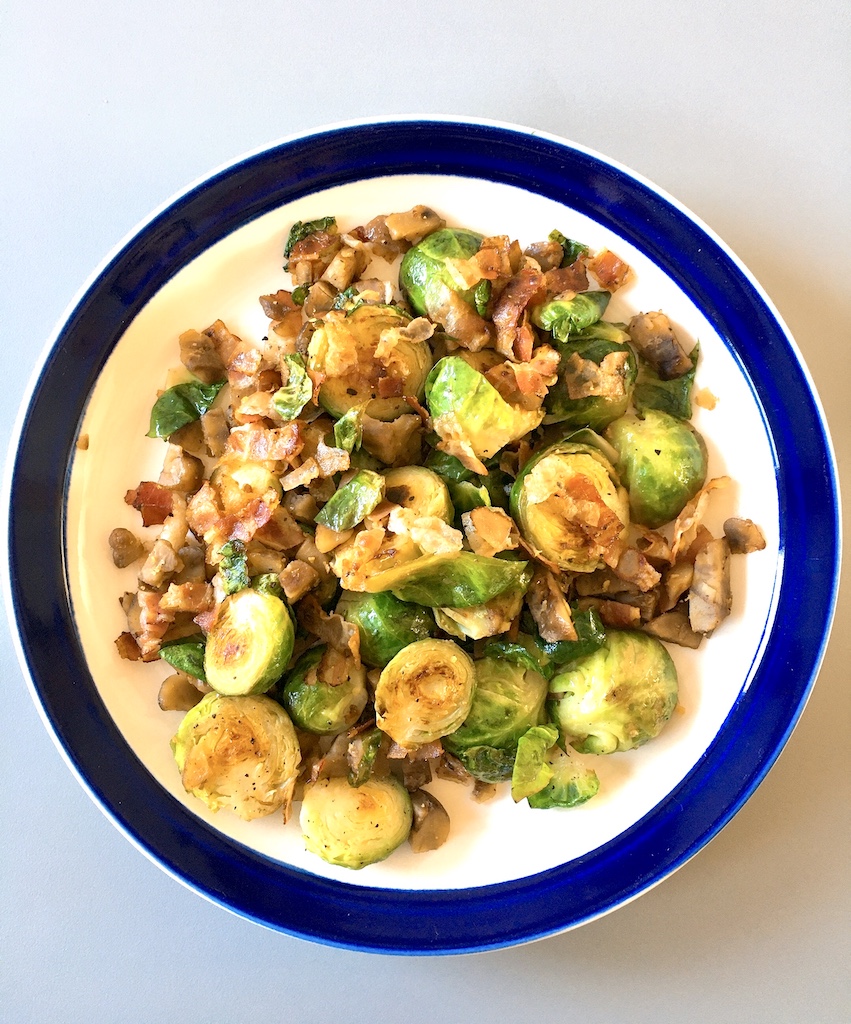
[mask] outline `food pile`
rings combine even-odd
[[[632,271],[612,251],[594,251],[556,231],[524,248],[515,240],[448,226],[434,210],[419,206],[343,231],[333,216],[294,225],[283,247],[287,287],[259,299],[270,325],[264,338],[237,338],[222,321],[179,336],[181,368],[152,405],[149,436],[164,439],[164,462],[158,481],[142,481],[124,499],[140,513],[140,530],[115,529],[108,538],[117,567],[138,566],[138,587],[121,599],[128,626],[115,643],[124,659],[167,662],[175,670],[160,686],[159,707],[184,714],[171,743],[184,788],[211,807],[251,819],[278,811],[286,822],[296,801],[306,848],[333,864],[357,868],[382,860],[407,839],[417,853],[439,847],[450,832],[447,812],[427,787],[437,777],[467,784],[478,801],[491,797],[502,783],[533,808],[568,808],[592,798],[600,787],[592,756],[633,749],[658,736],[678,704],[677,671],[665,643],[697,647],[730,613],[730,556],[763,546],[760,530],[747,520],[728,520],[719,538],[703,525],[710,494],[727,479],[707,479],[707,446],[691,422],[693,400],[710,405],[713,397],[693,390],[699,351],[686,352],[664,312],[638,312],[625,324],[604,319],[611,295],[630,281]]]

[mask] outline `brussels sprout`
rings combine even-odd
[[[526,588],[528,563],[484,556],[465,551],[453,553],[423,556],[379,572],[369,577],[365,583],[365,590],[371,593],[390,591],[401,600],[436,608],[468,608],[484,604],[509,588]]]
[[[376,725],[401,746],[410,749],[446,736],[459,727],[469,713],[475,691],[476,679],[474,664],[465,651],[452,641],[427,639],[414,642],[393,658],[382,671],[375,689]]]
[[[288,804],[292,797],[301,755],[294,727],[287,714],[279,704],[265,696],[223,696],[210,692],[185,716],[170,744],[186,791],[202,800],[213,812],[226,807],[246,821],[269,814]]]
[[[443,739],[445,749],[457,756],[473,776],[487,782],[497,782],[510,778],[519,738],[531,727],[541,723],[548,685],[541,674],[522,665],[494,657],[486,657],[475,661],[476,687],[470,712],[457,730]]]
[[[454,518],[454,510],[446,483],[436,472],[423,466],[407,466],[388,470],[384,475],[386,487],[385,495],[388,500],[407,508],[414,509],[420,516],[434,516],[451,525]]]
[[[557,807],[573,807],[585,802],[597,794],[600,784],[597,773],[557,747],[552,747],[548,754],[547,762],[552,775],[544,787],[536,792],[528,795],[527,801],[531,808],[546,809]]]
[[[361,470],[344,485],[337,489],[329,500],[315,517],[315,522],[337,532],[348,530],[359,524],[383,500],[385,489],[385,481],[381,474],[368,470]]]
[[[673,661],[661,642],[648,634],[630,631],[609,630],[605,645],[593,654],[553,677],[549,689],[554,698],[551,715],[565,741],[581,752],[603,754],[633,749],[657,736],[671,716],[678,701],[678,678]]]
[[[403,395],[422,398],[425,381],[432,364],[431,348],[427,343],[415,342],[400,337],[392,344],[381,343],[386,332],[405,328],[410,321],[406,314],[394,307],[363,304],[346,314],[342,311],[326,314],[311,337],[308,349],[308,370],[324,376],[318,395],[319,404],[337,419],[356,407],[363,407],[366,414],[375,419],[389,421],[411,410]],[[380,387],[385,394],[389,393],[394,397],[381,397]]]
[[[618,483],[614,468],[595,446],[567,441],[549,446],[530,459],[517,476],[510,495],[510,509],[524,539],[536,554],[550,564],[562,570],[590,573],[618,554],[629,520],[628,495]]]
[[[224,695],[251,695],[265,692],[280,678],[293,652],[295,634],[292,619],[285,603],[273,595],[252,589],[243,589],[225,598],[207,640],[204,659],[204,669],[207,683],[217,692]]]
[[[344,777],[317,780],[305,790],[300,816],[300,822],[306,849],[332,865],[356,869],[384,860],[408,838],[413,820],[411,798],[401,783],[392,777],[371,778],[357,787],[352,787]]]
[[[287,370],[287,382],[272,396],[272,407],[283,420],[294,420],[311,400],[313,392],[313,383],[307,371],[303,356],[297,353],[282,355],[282,362]]]
[[[705,484],[707,472],[707,452],[704,440],[691,424],[660,411],[648,410],[642,418],[632,415],[621,417],[608,426],[605,435],[619,453],[619,467],[629,494],[629,505],[633,520],[653,530],[674,519]]]
[[[468,260],[477,253],[482,239],[481,235],[465,229],[445,228],[432,233],[408,251],[403,258],[399,272],[399,284],[407,296],[412,308],[421,315],[439,320],[438,311],[443,307],[445,290],[456,291],[466,303],[477,310],[480,315],[484,313],[490,294],[490,282],[484,281],[470,289],[452,273],[452,260]]]
[[[366,674],[364,668],[350,657],[346,659],[347,677],[341,682],[333,682],[325,678],[325,667],[323,659],[328,649],[324,644],[306,651],[287,675],[281,695],[281,702],[298,728],[321,735],[338,734],[356,723],[367,703]]]
[[[543,789],[553,777],[553,770],[549,762],[549,754],[557,742],[559,733],[557,727],[551,724],[532,725],[519,739],[511,779],[511,790],[513,801],[518,802]]]
[[[434,630],[434,624],[431,614],[422,606],[402,601],[389,592],[368,593],[364,592],[344,591],[336,605],[336,612],[358,627],[360,638],[360,654],[363,661],[370,666],[383,667],[413,641],[429,638]]]
[[[507,444],[522,437],[538,426],[543,418],[543,411],[518,408],[505,401],[494,386],[481,374],[460,357],[448,356],[438,361],[429,374],[425,386],[425,399],[433,419],[434,430],[444,440],[467,444],[479,459],[488,459],[495,455]]]
[[[601,318],[607,307],[611,296],[607,290],[581,292],[562,298],[557,298],[531,309],[531,317],[534,325],[550,332],[557,341],[566,342],[570,336],[594,324]]]
[[[597,431],[626,412],[637,374],[637,366],[635,356],[629,344],[629,335],[617,326],[602,321],[571,336],[569,343],[560,348],[559,379],[549,390],[545,404],[547,411],[545,422],[557,422],[576,427],[587,426]]]

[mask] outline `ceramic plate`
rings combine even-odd
[[[837,494],[830,446],[817,398],[792,341],[759,286],[726,247],[675,201],[621,166],[568,142],[514,126],[477,122],[400,120],[342,125],[285,140],[218,171],[156,211],[98,270],[58,329],[22,413],[8,487],[9,598],[33,692],[54,737],[80,780],[119,828],[168,872],[213,901],[272,928],[330,944],[391,953],[461,952],[511,945],[576,926],[624,904],[667,876],[703,846],[745,802],[775,759],[800,714],[820,663],[835,599],[838,556]],[[698,652],[672,648],[681,681],[680,710],[658,740],[638,751],[596,759],[602,794],[586,805],[566,811],[535,811],[504,796],[480,805],[459,785],[443,781],[434,789],[453,817],[452,836],[438,852],[416,856],[405,847],[383,862],[358,872],[332,867],[305,852],[296,821],[283,828],[278,815],[246,824],[225,812],[214,814],[184,792],[168,746],[180,714],[159,712],[155,694],[169,667],[120,661],[112,641],[126,626],[117,598],[136,578],[113,567],[105,537],[114,526],[137,527],[137,515],[123,503],[125,491],[159,474],[163,443],[145,437],[152,399],[178,361],[177,335],[221,319],[239,336],[259,339],[268,325],[256,297],[285,286],[281,250],[291,223],[334,213],[343,229],[420,202],[435,208],[450,223],[531,243],[557,229],[598,249],[608,246],[634,267],[633,283],[615,294],[605,318],[628,319],[634,312],[663,309],[687,344],[701,342],[698,384],[718,398],[714,410],[698,409],[695,423],[708,441],[711,476],[729,475],[735,483],[714,498],[709,525],[715,533],[728,515],[747,516],[762,526],[766,550],[734,558],[734,613]]]

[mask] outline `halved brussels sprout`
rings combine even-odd
[[[404,786],[393,777],[371,778],[354,788],[344,777],[319,779],[306,789],[299,817],[306,849],[333,865],[354,869],[359,869],[385,859],[407,839],[411,829],[413,818],[411,799]]]
[[[446,554],[424,556],[374,574],[367,578],[364,589],[370,593],[389,591],[401,600],[432,607],[447,608],[468,608],[484,604],[509,588],[524,590],[528,583],[527,562],[488,557],[465,551]]]
[[[306,651],[287,675],[281,695],[281,702],[298,728],[321,735],[331,735],[345,731],[357,722],[368,701],[365,669],[351,657],[346,658],[347,677],[340,682],[327,679],[323,659],[328,649],[324,644]]]
[[[374,593],[343,591],[336,607],[336,612],[358,627],[360,638],[360,652],[362,660],[367,664],[376,667],[383,667],[408,645],[416,641],[430,637],[435,628],[431,614],[422,606],[402,601],[389,592]]]
[[[585,802],[597,794],[601,785],[596,772],[557,747],[552,747],[547,756],[547,763],[552,775],[544,787],[527,797],[528,806],[537,809],[548,809],[558,807],[573,807]]]
[[[382,671],[375,689],[376,724],[398,744],[408,749],[439,739],[457,729],[469,713],[475,691],[476,675],[473,663],[465,651],[452,641],[429,639],[418,641],[408,646],[388,663]]]
[[[570,336],[594,324],[601,318],[607,307],[611,296],[607,290],[588,291],[556,298],[532,309],[531,316],[534,325],[550,332],[557,341],[566,342]]]
[[[706,445],[702,437],[691,424],[660,411],[648,409],[642,418],[632,415],[623,416],[609,425],[604,435],[619,452],[619,466],[629,493],[629,502],[632,518],[642,525],[655,529],[674,519],[705,484],[708,466]]]
[[[439,360],[428,375],[425,387],[425,399],[433,419],[434,430],[444,441],[466,443],[478,459],[488,459],[497,454],[505,445],[522,437],[538,426],[543,418],[543,411],[525,409],[509,404],[486,378],[460,357],[448,356]]]
[[[554,702],[551,708],[551,715],[565,741],[582,753],[604,754],[633,749],[656,737],[670,718],[678,701],[678,680],[675,665],[663,644],[651,635],[632,631],[609,630],[605,645],[596,652],[553,677],[549,686]]]
[[[201,800],[214,812],[226,807],[247,821],[270,814],[288,804],[292,797],[301,755],[294,727],[287,714],[279,704],[265,696],[223,696],[210,692],[184,717],[170,744],[186,790]]]
[[[454,518],[454,511],[448,488],[443,479],[434,471],[423,466],[406,466],[388,470],[384,475],[385,485],[385,495],[387,499],[403,507],[412,509],[422,516],[434,516],[451,525]]]
[[[629,344],[629,335],[617,325],[602,321],[571,336],[570,341],[560,349],[559,377],[557,383],[549,389],[545,404],[547,411],[545,423],[559,422],[566,426],[583,427],[599,430],[626,412],[637,376],[636,358]]]
[[[492,657],[486,657],[475,661],[476,688],[469,714],[458,729],[443,739],[445,749],[457,756],[473,776],[487,782],[498,782],[511,777],[518,740],[531,727],[541,723],[548,685],[541,674],[516,663]]]
[[[405,328],[411,320],[397,307],[363,304],[346,314],[342,310],[326,314],[311,337],[308,349],[308,367],[313,373],[325,375],[318,394],[318,403],[337,419],[355,407],[365,407],[365,413],[374,419],[389,421],[411,410],[404,395],[422,398],[426,378],[432,366],[431,347],[425,342],[415,342],[399,337],[387,344],[387,332]]]
[[[204,668],[207,684],[220,694],[232,696],[264,693],[281,677],[293,651],[295,634],[292,619],[284,602],[271,594],[251,589],[243,589],[225,598],[213,626],[208,635],[204,655]]]
[[[414,310],[421,315],[440,320],[438,313],[444,303],[445,290],[455,291],[469,305],[482,314],[486,306],[490,293],[490,282],[483,281],[473,288],[468,288],[452,273],[450,260],[469,260],[479,249],[483,236],[470,230],[454,228],[445,228],[432,233],[408,251],[403,258],[399,272],[399,283]]]
[[[629,521],[628,493],[618,484],[614,468],[598,449],[590,445],[567,441],[548,446],[531,459],[517,476],[510,495],[511,513],[524,539],[540,558],[559,569],[578,572],[591,572],[617,556]]]

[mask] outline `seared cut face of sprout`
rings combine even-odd
[[[120,658],[165,665],[157,702],[165,713],[180,712],[171,747],[184,790],[208,806],[249,820],[279,812],[285,824],[296,801],[305,848],[335,868],[359,869],[381,861],[404,844],[413,855],[435,850],[451,836],[450,818],[434,789],[452,782],[470,784],[477,801],[497,792],[531,810],[577,808],[606,786],[600,755],[639,748],[661,733],[677,705],[680,681],[668,645],[696,648],[722,626],[734,603],[729,570],[733,556],[765,547],[758,526],[736,516],[716,538],[706,526],[707,507],[728,478],[710,475],[705,441],[690,421],[700,351],[662,311],[637,310],[623,323],[606,318],[615,291],[628,307],[632,271],[614,252],[593,250],[554,227],[547,238],[518,239],[447,223],[439,211],[420,205],[354,226],[325,211],[295,224],[281,244],[284,272],[277,291],[258,298],[269,325],[261,336],[237,335],[226,323],[175,326],[175,353],[184,367],[169,375],[139,432],[165,448],[159,478],[141,481],[123,499],[140,516],[135,530],[118,524],[107,539],[117,571],[134,580],[121,599],[127,626],[115,642]]]

